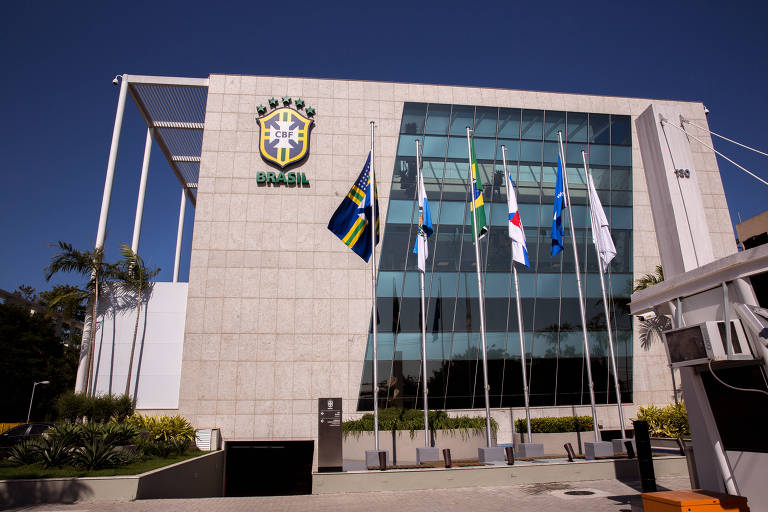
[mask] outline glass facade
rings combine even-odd
[[[466,126],[474,127],[476,152],[483,179],[485,205],[490,231],[480,244],[485,302],[488,360],[491,407],[523,406],[520,352],[503,173],[501,146],[507,146],[507,168],[516,183],[521,220],[525,228],[531,269],[518,265],[531,406],[589,404],[574,261],[569,229],[574,225],[584,288],[596,402],[615,403],[597,262],[590,234],[585,179],[580,150],[586,150],[598,192],[607,214],[618,253],[606,276],[623,401],[632,402],[632,329],[627,305],[632,285],[632,210],[631,129],[630,116],[456,105],[405,103],[380,259],[377,284],[379,407],[422,407],[420,297],[416,254],[412,254],[417,213],[415,139],[423,142],[423,173],[435,230],[429,241],[425,289],[427,309],[427,361],[430,409],[484,408],[479,309],[469,198]],[[558,150],[558,129],[563,132],[574,223],[564,212],[565,250],[554,258],[550,256],[552,215]],[[369,335],[358,403],[359,411],[372,410],[372,339]]]

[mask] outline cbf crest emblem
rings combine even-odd
[[[310,107],[306,108],[307,117],[290,106],[292,98],[282,98],[284,107],[276,108],[265,115],[266,108],[260,105],[257,109],[260,115],[257,119],[260,126],[260,137],[259,146],[261,155],[263,159],[276,165],[283,169],[304,159],[309,152],[310,134],[314,121],[308,117],[314,115],[314,110]],[[269,100],[271,108],[277,107],[277,101],[273,98]],[[300,98],[296,103],[297,108],[303,108],[304,102]]]

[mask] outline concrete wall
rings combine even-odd
[[[291,78],[211,75],[210,82],[193,239],[179,409],[198,428],[220,427],[225,440],[313,439],[317,437],[317,397],[340,396],[346,401],[346,418],[359,416],[351,410],[357,401],[370,315],[369,267],[326,229],[327,222],[362,168],[369,146],[369,120],[377,121],[376,166],[382,216],[386,216],[403,102],[410,101],[623,114],[636,118],[652,100],[462,87]],[[309,157],[293,169],[305,173],[311,184],[307,189],[258,185],[255,173],[273,169],[261,159],[258,149],[259,132],[256,108],[270,97],[300,98],[317,109],[316,125],[312,132]],[[731,225],[714,155],[701,147],[692,146],[716,257],[735,251]],[[634,241],[635,278],[654,269],[659,257],[637,138],[633,129]],[[673,401],[672,383],[661,342],[643,347],[635,335],[634,348],[635,404],[666,403]],[[689,120],[707,126],[701,102],[658,102],[675,105]],[[493,411],[501,425],[500,442],[512,436],[510,409]],[[537,409],[542,416],[584,413],[583,408],[554,407]],[[615,407],[601,407],[601,423],[610,428],[619,425]]]
[[[138,329],[131,383],[131,394],[137,398],[137,410],[167,410],[175,414],[178,404],[187,297],[187,283],[154,282],[150,295],[144,299]],[[135,296],[123,294],[114,286],[100,297],[101,311],[96,339],[95,368],[97,393],[124,394],[136,318]]]

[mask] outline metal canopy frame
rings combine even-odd
[[[192,205],[196,206],[196,192],[199,176],[202,141],[209,82],[209,78],[192,78],[131,75],[125,74],[121,76],[127,85],[128,91],[172,170],[176,176]]]

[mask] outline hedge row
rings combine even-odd
[[[128,395],[113,395],[87,396],[86,394],[69,392],[62,395],[57,399],[56,408],[60,419],[70,422],[76,422],[84,419],[89,422],[103,423],[112,419],[121,421],[133,414],[135,404]]]
[[[413,435],[416,431],[424,429],[424,410],[413,409],[387,408],[379,410],[379,429],[385,431],[408,431]],[[428,411],[428,422],[430,430],[458,430],[465,434],[470,432],[477,433],[485,430],[485,417],[469,417],[465,416],[455,417],[449,417],[445,411]],[[343,434],[366,432],[374,430],[374,415],[369,413],[363,415],[361,419],[342,422]],[[498,423],[491,418],[491,427],[494,432],[498,432]]]
[[[652,436],[673,438],[690,436],[690,432],[686,408],[682,402],[677,404],[671,404],[663,407],[659,407],[652,405],[645,407],[639,407],[638,412],[638,419],[647,421],[649,426],[649,431]]]
[[[567,416],[563,417],[543,417],[531,419],[531,427],[532,433],[553,433],[576,432],[585,432],[592,431],[593,427],[593,422],[591,416]],[[525,418],[515,420],[515,428],[517,432],[523,433],[527,433],[527,424]]]

